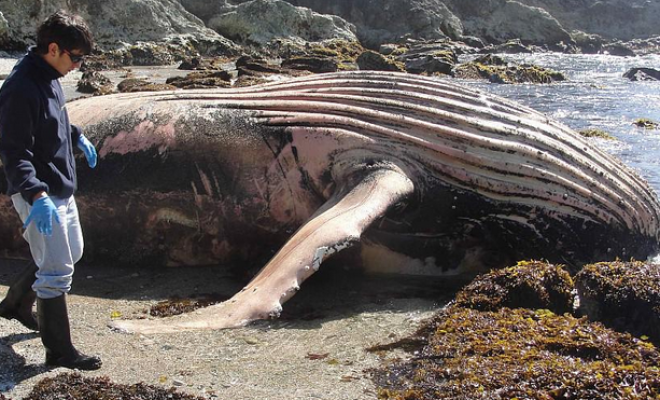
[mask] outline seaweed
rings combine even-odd
[[[84,377],[77,373],[63,373],[51,378],[45,378],[38,382],[24,400],[115,400],[119,399],[126,400],[204,400],[204,398],[179,392],[173,388],[166,389],[142,383],[127,385],[113,383],[109,378],[103,376],[92,378]]]
[[[601,324],[568,315],[557,315],[547,310],[513,309],[504,307],[496,311],[479,311],[452,305],[444,310],[431,321],[432,333],[427,339],[426,345],[410,360],[391,364],[372,372],[380,399],[404,400],[435,399],[583,399],[594,398],[639,399],[660,399],[660,353],[653,345],[629,335],[609,330]]]
[[[521,261],[515,266],[494,271],[477,277],[456,295],[456,305],[484,311],[492,311],[504,307],[514,308],[521,307],[536,309],[549,309],[558,314],[572,311],[574,302],[573,287],[573,281],[569,273],[564,270],[564,266],[545,263],[538,261]]]
[[[648,338],[656,344],[660,344],[660,265],[637,261],[625,262],[618,261],[597,263],[585,266],[575,277],[576,288],[580,299],[580,306],[579,310],[591,319],[600,321],[614,329],[631,333],[638,336]]]

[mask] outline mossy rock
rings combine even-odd
[[[455,77],[467,79],[486,79],[493,83],[534,83],[547,84],[566,80],[565,75],[560,72],[545,68],[533,65],[489,65],[474,61],[462,64],[455,68],[453,72]]]
[[[517,399],[549,400],[554,399],[660,399],[660,352],[652,344],[606,328],[599,323],[590,322],[585,318],[578,319],[568,315],[559,316],[547,310],[513,309],[503,308],[497,311],[481,311],[451,306],[438,314],[422,331],[430,333],[412,360],[396,361],[371,373],[378,388],[378,398],[383,400],[472,399],[506,400]]]
[[[225,64],[230,63],[230,59],[226,57],[187,57],[182,60],[178,67],[179,70],[222,70]]]
[[[312,54],[320,55],[333,56],[337,57],[341,60],[355,62],[358,56],[364,52],[365,50],[359,42],[357,42],[339,39],[333,39],[320,42],[311,43],[309,47]]]
[[[660,128],[660,124],[657,122],[645,118],[641,118],[636,120],[633,122],[633,125],[646,129],[658,129]]]
[[[575,283],[580,301],[580,310],[591,319],[601,321],[614,329],[626,331],[641,337],[647,337],[655,343],[660,345],[660,265],[635,261],[631,262],[606,262],[587,265],[575,276]]]
[[[285,68],[297,70],[304,70],[316,73],[336,72],[339,68],[339,61],[334,57],[310,55],[312,56],[298,56],[289,58],[282,61],[282,68]]]
[[[549,309],[558,314],[572,311],[574,302],[573,289],[573,282],[568,272],[564,270],[562,266],[536,261],[521,261],[517,266],[497,270],[477,277],[456,295],[456,305],[483,311],[494,311],[503,307],[516,308]]]
[[[89,70],[84,72],[77,84],[77,91],[96,95],[106,95],[114,92],[114,86],[109,78],[97,71]]]
[[[618,140],[613,136],[601,129],[590,128],[588,129],[584,129],[577,132],[582,136],[586,138],[599,138],[609,140]]]
[[[230,87],[232,76],[228,71],[199,71],[187,74],[185,77],[174,77],[166,79],[166,83],[179,88],[189,89],[198,88],[221,87]]]
[[[62,399],[73,400],[113,400],[117,399],[128,400],[164,399],[171,400],[204,400],[204,398],[180,392],[173,388],[167,389],[143,383],[129,385],[112,383],[108,377],[84,377],[77,373],[61,373],[54,377],[44,378],[35,385],[30,393],[22,400],[58,400]]]
[[[130,78],[125,80],[124,80],[117,85],[119,92],[133,92],[156,91],[174,90],[177,88],[175,86],[168,84],[162,84],[150,82],[143,79]]]
[[[362,70],[394,71],[405,72],[405,66],[403,63],[396,61],[392,58],[372,51],[364,51],[357,59],[357,63],[361,71]]]

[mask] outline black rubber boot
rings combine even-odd
[[[37,299],[38,319],[43,344],[46,350],[46,365],[51,366],[60,366],[71,369],[88,370],[96,370],[100,368],[102,363],[99,357],[85,355],[76,350],[71,341],[69,321],[66,302],[66,295],[64,294],[52,299]]]
[[[0,304],[0,316],[9,320],[15,319],[29,329],[39,331],[39,326],[33,308],[36,298],[36,293],[32,290],[32,286],[36,279],[35,274],[38,268],[34,262],[30,262],[26,268],[19,274],[17,278],[11,285],[6,297]]]

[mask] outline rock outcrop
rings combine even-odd
[[[0,20],[0,36],[6,49],[21,50],[34,43],[35,29],[48,15],[60,9],[68,10],[79,14],[86,20],[94,34],[98,47],[104,50],[117,50],[141,42],[156,42],[169,43],[203,53],[218,54],[236,50],[236,45],[212,30],[207,28],[201,20],[185,10],[177,0],[55,0],[46,2],[22,0],[0,0],[0,11],[7,23],[7,34],[2,36],[2,24]]]
[[[345,1],[310,0],[286,0],[296,5],[310,8],[318,12],[340,16],[356,26],[358,38],[365,47],[376,49],[383,43],[396,42],[408,37],[429,40],[445,38],[458,39],[463,36],[463,28],[461,22],[447,7],[442,0],[381,0],[377,1],[369,0]]]
[[[275,39],[285,39],[306,42],[314,42],[331,39],[357,40],[354,33],[354,26],[337,16],[320,14],[303,7],[298,7],[281,0],[254,0],[240,5],[227,12],[212,17],[208,22],[208,26],[224,36],[245,45],[264,45]]]
[[[655,69],[651,68],[632,68],[622,75],[632,81],[660,81],[660,70]]]
[[[482,1],[478,0],[444,0],[450,9],[462,20],[465,34],[482,38],[491,43],[503,43],[513,39],[520,39],[524,44],[549,45],[554,45],[561,42],[567,43],[572,40],[570,35],[558,21],[546,11],[541,8],[529,6],[517,1],[501,0]]]
[[[522,46],[506,48],[515,51],[522,49],[626,55],[654,53],[660,48],[660,2],[644,0],[347,0],[336,1],[316,0],[136,0],[49,0],[0,0],[0,50],[22,50],[34,42],[35,27],[48,15],[57,9],[65,9],[82,15],[90,25],[102,51],[120,51],[112,56],[120,66],[152,62],[169,63],[193,56],[238,55],[244,51],[266,51],[274,40],[287,40],[302,44],[332,39],[352,40],[373,51],[389,43],[403,44],[409,40],[428,41],[450,40],[490,52],[499,51],[495,46],[519,41]]]
[[[541,8],[547,11],[563,25],[567,30],[576,30],[599,35],[608,40],[616,39],[627,41],[637,38],[648,38],[660,35],[660,26],[658,22],[660,18],[660,2],[644,0],[516,0],[522,3]]]

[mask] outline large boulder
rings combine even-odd
[[[529,6],[517,1],[503,0],[444,0],[452,12],[461,18],[466,35],[479,37],[492,43],[503,43],[513,39],[520,39],[523,44],[552,45],[562,42],[566,43],[571,42],[571,36],[557,20],[546,11],[540,8]]]
[[[8,37],[8,32],[9,28],[8,23],[4,16],[2,12],[0,12],[0,44],[3,44],[7,41]]]
[[[307,8],[295,6],[285,1],[279,0],[253,0],[239,5],[227,12],[212,17],[208,22],[208,26],[224,36],[242,44],[251,45],[264,45],[275,39],[285,39],[303,42],[315,42],[330,39],[341,39],[355,41],[354,26],[341,18],[333,15],[326,15],[317,13]]]
[[[52,0],[47,2],[28,0],[0,0],[0,10],[7,22],[8,30],[6,44],[14,49],[21,50],[34,43],[35,29],[48,15],[62,8],[81,15],[89,24],[99,48],[106,50],[115,50],[140,42],[170,42],[211,53],[221,53],[235,48],[235,45],[212,30],[205,27],[201,20],[185,10],[177,0]]]
[[[592,34],[597,34],[608,40],[617,39],[626,41],[638,38],[648,38],[660,35],[660,26],[658,22],[660,18],[660,2],[645,0],[517,0],[521,3],[545,9],[567,29],[572,30],[578,30]]]
[[[357,36],[365,47],[376,49],[382,44],[390,42],[397,42],[407,37],[430,40],[446,38],[458,39],[463,36],[463,28],[461,22],[447,7],[442,0],[361,0],[349,1],[305,0],[288,0],[291,4],[307,7],[317,12],[337,15],[356,25],[357,31]]]

